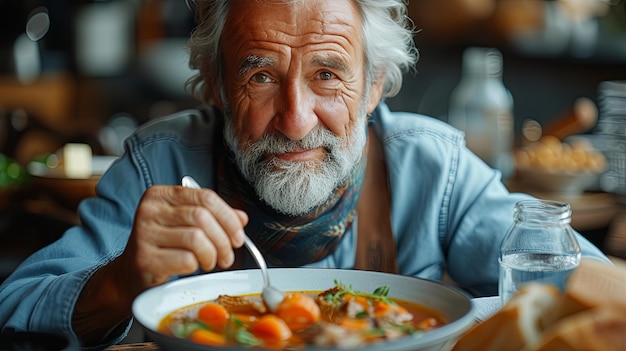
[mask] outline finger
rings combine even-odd
[[[192,252],[185,250],[168,248],[166,249],[159,249],[154,256],[154,261],[158,263],[157,269],[170,272],[168,276],[175,275],[181,275],[192,274],[198,270],[199,264],[195,256]]]
[[[144,251],[173,248],[185,250],[193,254],[196,260],[195,269],[199,265],[205,270],[212,270],[215,266],[218,258],[221,266],[229,267],[234,259],[234,254],[228,238],[216,221],[205,208],[196,206],[186,206],[172,207],[161,202],[153,202],[148,204],[142,204],[138,210],[133,231],[133,241],[137,243],[139,255]],[[146,260],[153,260],[153,257],[147,256]]]
[[[207,208],[196,206],[181,206],[162,214],[161,221],[171,223],[181,221],[185,225],[177,226],[168,226],[160,225],[158,230],[163,230],[162,234],[157,236],[153,239],[156,245],[162,247],[171,247],[189,250],[193,252],[201,266],[205,270],[210,270],[214,268],[216,263],[223,268],[227,268],[231,266],[234,260],[234,252],[229,238],[215,218]],[[188,219],[178,220],[174,218],[186,218]]]
[[[232,246],[226,235],[213,219],[213,217],[209,217],[208,221],[212,223],[208,226],[198,227],[189,227],[182,231],[177,237],[180,241],[181,246],[191,251],[196,255],[198,261],[203,269],[207,271],[213,269],[216,264],[223,268],[228,268],[234,263],[235,255]]]
[[[184,213],[177,213],[178,209],[194,205],[203,207],[209,210],[212,216],[216,218],[217,222],[223,229],[222,231],[227,234],[232,246],[237,248],[243,245],[243,228],[247,221],[247,215],[243,216],[224,201],[217,193],[210,189],[193,189],[176,186],[153,186],[148,189],[141,204],[145,205],[141,210],[146,212],[145,216],[151,218],[166,226],[192,226],[197,225],[198,217],[193,213],[188,212]],[[170,210],[162,204],[169,204]],[[168,213],[173,210],[175,213]]]
[[[201,229],[203,233],[197,232],[185,233],[184,241],[193,248],[195,252],[201,249],[209,249],[202,245],[203,243],[199,234],[204,234],[209,240],[215,251],[217,258],[217,264],[223,268],[227,268],[231,266],[234,260],[233,241],[231,237],[223,226],[224,220],[220,220],[220,214],[216,214],[203,207],[193,207],[189,209],[191,219],[195,226]],[[199,261],[206,267],[205,260],[199,256]],[[215,265],[215,262],[211,262],[210,265]]]
[[[150,221],[154,221],[156,226],[170,227],[188,227],[199,228],[210,241],[216,250],[216,254],[210,255],[211,259],[217,254],[217,264],[223,268],[229,268],[234,259],[233,247],[240,247],[243,243],[243,227],[240,215],[213,191],[209,189],[192,189],[177,187],[154,186],[150,188],[151,192],[145,195],[147,199],[143,201],[138,216],[146,217]],[[186,231],[182,242],[175,243],[181,248],[185,248],[197,254],[203,268],[216,265],[212,260],[208,261],[200,254],[209,250],[209,243],[203,242],[199,233]],[[160,243],[160,245],[173,245],[173,243]],[[158,236],[163,239],[168,236]]]
[[[238,215],[239,219],[241,222],[242,226],[246,226],[249,220],[249,218],[246,212],[242,210],[236,209],[235,210],[236,214]]]
[[[206,271],[213,270],[218,262],[221,267],[230,267],[234,260],[234,253],[224,236],[223,240],[226,244],[220,251],[201,228],[195,227],[186,227],[170,228],[158,227],[151,230],[155,234],[149,243],[144,243],[149,247],[145,250],[152,253],[146,258],[149,260],[154,260],[154,256],[159,258],[162,251],[173,250],[189,253],[194,260],[185,261],[190,257],[183,257],[172,263],[174,268],[179,269],[184,271],[176,271],[176,274],[184,274],[190,270],[193,272],[199,267]],[[169,264],[167,261],[163,264]]]
[[[135,257],[136,266],[141,273],[146,286],[152,286],[161,284],[167,281],[171,275],[185,275],[193,273],[198,269],[199,263],[193,253],[187,250],[174,248],[166,248],[154,246],[144,246]]]
[[[212,189],[185,189],[192,191],[192,195],[185,194],[185,200],[191,200],[191,203],[200,205],[208,209],[219,224],[230,240],[231,246],[237,248],[242,246],[244,241],[244,233],[243,228],[247,221],[247,215],[242,217],[240,211],[233,208]],[[187,197],[191,195],[191,199]]]

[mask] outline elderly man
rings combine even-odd
[[[250,266],[253,261],[240,255],[244,228],[274,266],[308,266],[386,270],[424,278],[441,279],[444,268],[457,282],[481,294],[497,294],[498,246],[511,222],[514,203],[528,196],[508,193],[497,173],[464,148],[463,135],[437,120],[412,114],[390,112],[382,100],[399,92],[403,70],[411,67],[417,58],[403,0],[201,0],[196,4],[199,23],[189,42],[191,65],[199,71],[189,85],[206,105],[203,111],[186,111],[143,125],[125,142],[126,154],[112,165],[97,185],[97,197],[84,201],[79,208],[82,226],[69,229],[60,240],[30,257],[0,288],[0,323],[4,330],[37,330],[76,334],[85,345],[107,345],[121,341],[130,323],[132,301],[140,292],[181,275]],[[190,189],[179,186],[182,176],[192,175],[205,189]],[[583,254],[603,258],[602,253],[579,235]]]

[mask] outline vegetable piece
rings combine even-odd
[[[291,293],[286,295],[283,301],[278,306],[275,314],[286,322],[286,323],[292,331],[297,331],[305,328],[319,321],[321,313],[320,308],[315,301],[313,297],[305,294]]]
[[[378,318],[382,318],[386,319],[391,320],[397,323],[402,323],[407,322],[412,320],[414,316],[405,308],[399,305],[395,304],[390,304],[386,302],[380,301],[375,304],[374,313],[374,317]]]
[[[226,345],[226,340],[225,336],[215,332],[209,330],[201,329],[197,329],[192,332],[190,336],[190,340],[197,343],[205,345],[217,346],[221,346]]]
[[[243,325],[247,325],[251,324],[259,318],[259,316],[239,313],[231,313],[231,320],[237,321],[238,323],[237,324]]]
[[[421,321],[417,324],[417,329],[421,330],[425,330],[434,328],[438,326],[439,322],[435,318],[429,317],[431,318],[426,318]]]
[[[209,303],[199,309],[198,314],[198,319],[204,323],[208,326],[213,330],[219,332],[223,332],[228,322],[230,317],[229,313],[225,307],[219,304],[215,303]]]
[[[368,310],[370,308],[370,304],[367,298],[362,296],[357,296],[353,301],[363,307],[364,310]]]
[[[368,330],[372,327],[372,323],[370,319],[362,318],[342,318],[338,324],[343,327],[351,331],[364,331]]]
[[[250,347],[254,346],[258,346],[262,344],[262,342],[250,332],[244,329],[240,329],[235,332],[235,340],[241,345]]]
[[[270,342],[277,341],[283,341],[289,339],[292,335],[291,331],[284,320],[273,314],[266,314],[258,319],[248,330],[256,337]]]
[[[392,311],[394,310],[394,306],[393,306],[386,302],[382,301],[378,301],[375,305],[374,314],[375,317],[383,317],[388,314],[393,312]]]
[[[187,339],[194,330],[199,329],[204,329],[209,330],[209,327],[203,323],[199,321],[192,321],[190,322],[181,322],[172,324],[170,330],[172,334],[176,337],[180,338]]]
[[[336,287],[328,290],[323,293],[327,301],[333,301],[333,303],[337,304],[341,303],[341,300],[346,296],[356,296],[363,297],[369,300],[376,301],[384,301],[388,303],[393,303],[391,299],[387,296],[391,287],[385,285],[377,287],[372,294],[354,290],[351,286],[347,286],[336,280],[334,280]],[[327,296],[330,294],[331,296]]]

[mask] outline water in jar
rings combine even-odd
[[[536,282],[553,284],[564,292],[567,279],[573,271],[578,266],[580,259],[580,253],[569,255],[527,253],[516,253],[504,256],[500,260],[500,273],[501,277],[499,287],[501,298],[504,304],[524,283],[532,281]]]

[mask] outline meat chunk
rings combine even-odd
[[[223,306],[232,313],[262,314],[267,313],[267,308],[264,304],[260,299],[255,299],[247,297],[239,296],[219,295],[216,301]]]

